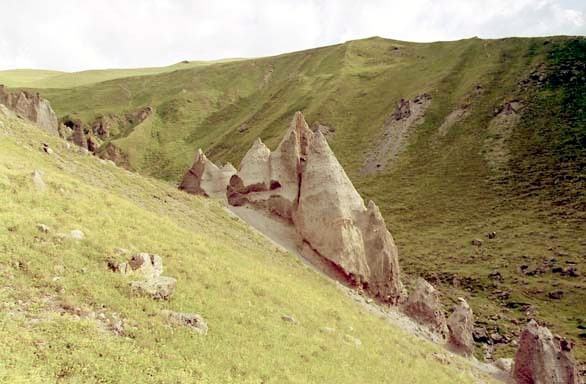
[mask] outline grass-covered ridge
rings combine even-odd
[[[0,116],[0,344],[0,381],[13,383],[96,382],[187,383],[289,383],[328,382],[464,383],[473,382],[468,364],[453,358],[448,366],[441,363],[443,350],[410,336],[365,312],[339,290],[335,284],[305,266],[294,256],[283,252],[228,214],[218,202],[180,193],[173,185],[133,174],[67,148],[64,141],[48,136],[18,118]],[[164,258],[165,275],[178,279],[177,290],[169,302],[131,295],[126,278],[107,269],[107,261],[124,259],[116,248],[157,253]],[[206,318],[210,330],[205,337],[168,323],[160,313],[162,309],[199,313]],[[35,169],[44,171],[45,191],[37,190],[30,177]],[[108,328],[106,319],[122,319],[125,331],[119,336]],[[83,231],[87,237],[80,242],[59,237],[75,228]],[[281,320],[281,315],[292,315],[300,322],[299,326]],[[55,152],[50,156],[41,151],[41,143],[47,143]],[[39,222],[52,228],[47,234],[36,229]],[[345,335],[360,338],[362,346],[355,346]],[[322,327],[336,328],[334,333],[321,332]]]
[[[68,88],[102,82],[115,79],[136,76],[145,76],[175,71],[184,69],[237,60],[240,59],[225,59],[227,60],[207,61],[183,61],[173,65],[162,67],[115,69],[90,70],[75,72],[68,72],[44,70],[28,69],[6,70],[0,71],[0,83],[10,87],[49,88]]]

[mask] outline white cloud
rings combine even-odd
[[[253,0],[243,1],[165,0],[111,0],[91,1],[65,0],[54,1],[32,0],[3,0],[0,6],[0,69],[29,67],[68,70],[98,68],[166,65],[186,59],[190,60],[264,56],[336,43],[375,35],[402,40],[417,41],[451,40],[476,36],[488,38],[566,34],[583,36],[586,32],[586,2],[573,0],[489,0],[396,0]]]

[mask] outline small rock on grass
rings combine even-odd
[[[85,237],[85,234],[80,230],[73,230],[69,233],[71,234],[68,236],[74,240],[82,241]]]
[[[37,224],[37,226],[36,226],[38,230],[44,233],[46,233],[50,232],[50,228],[47,225],[43,224]]]
[[[171,296],[175,289],[176,283],[176,279],[170,277],[160,276],[148,280],[140,281],[133,281],[131,284],[131,289],[134,293],[146,295],[158,300],[167,300]]]
[[[500,369],[504,371],[509,372],[512,370],[513,363],[513,359],[511,358],[500,358],[495,361],[495,366]]]
[[[198,314],[180,313],[168,310],[164,310],[160,313],[171,321],[179,325],[185,326],[190,328],[197,333],[203,335],[207,334],[208,330],[207,323],[203,317]]]
[[[32,174],[32,180],[36,188],[40,191],[44,191],[46,188],[46,186],[43,179],[44,174],[43,171],[39,170],[35,170]]]
[[[347,343],[355,345],[357,347],[361,347],[362,345],[362,343],[360,339],[347,334],[344,337],[344,341]]]
[[[284,321],[289,322],[293,324],[299,324],[299,322],[293,317],[289,315],[282,315],[281,318]]]

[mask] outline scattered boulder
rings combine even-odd
[[[216,197],[225,198],[226,194],[226,190],[230,179],[236,173],[236,169],[228,162],[223,168],[219,168],[205,156],[201,149],[198,149],[195,161],[192,166],[185,175],[179,189],[187,192],[193,194],[201,195],[207,197]]]
[[[487,234],[487,238],[490,239],[495,239],[496,237],[496,232],[492,231],[494,232],[490,232]]]
[[[506,339],[504,336],[497,332],[494,332],[490,334],[490,339],[494,345],[495,344],[502,343],[506,341]]]
[[[473,338],[475,342],[484,343],[489,343],[490,341],[488,331],[485,327],[474,327],[473,332]]]
[[[108,263],[108,267],[115,272],[130,276],[137,276],[142,279],[130,283],[133,292],[150,296],[155,299],[167,300],[174,291],[176,284],[176,279],[169,277],[162,276],[163,268],[162,258],[156,255],[147,253],[140,253],[132,256],[128,262],[121,263],[116,265],[111,262]]]
[[[44,130],[54,135],[58,135],[58,120],[56,115],[52,109],[48,100],[41,98],[39,93],[31,93],[27,91],[21,91],[9,92],[4,85],[0,85],[0,103],[12,110],[18,115],[23,117],[35,123]]]
[[[513,374],[517,384],[579,384],[576,363],[571,354],[572,345],[566,341],[552,335],[550,331],[545,327],[540,326],[532,319],[527,325],[520,338],[519,345],[515,358]]]
[[[473,351],[474,344],[473,335],[474,322],[473,313],[469,305],[463,298],[458,298],[459,302],[455,307],[447,322],[447,326],[449,330],[448,345],[454,352],[466,356],[471,356]]]
[[[176,312],[168,310],[164,310],[160,313],[166,317],[175,324],[188,327],[197,333],[202,335],[206,335],[208,331],[207,323],[203,317],[197,314],[181,313]]]
[[[37,226],[36,226],[38,230],[44,233],[48,233],[50,232],[50,228],[47,225],[43,224],[37,224]]]
[[[562,299],[564,295],[564,291],[560,290],[556,290],[548,293],[548,297],[551,299],[557,300],[561,300]]]
[[[482,246],[483,242],[481,239],[474,239],[471,241],[471,245],[477,246],[478,247]]]
[[[145,280],[134,281],[130,283],[131,289],[134,293],[146,295],[158,300],[167,300],[171,296],[175,289],[176,285],[176,279],[170,277],[161,276]]]
[[[39,170],[35,170],[32,175],[32,180],[36,188],[40,191],[44,191],[46,188],[46,186],[43,179],[44,173],[43,171]]]
[[[511,372],[513,365],[513,359],[511,358],[500,358],[495,361],[495,366],[500,369],[506,372]]]
[[[161,256],[147,253],[138,253],[140,254],[133,255],[128,262],[122,263],[118,265],[117,270],[119,272],[126,275],[135,274],[139,274],[146,278],[155,278],[161,276],[163,269]]]
[[[74,240],[79,241],[83,240],[85,238],[85,234],[80,230],[72,230],[69,235],[70,238]]]
[[[404,312],[419,323],[430,326],[433,330],[446,337],[448,332],[445,315],[442,310],[438,291],[423,278],[419,278],[416,283],[414,290],[409,296],[403,308]]]
[[[502,275],[499,270],[493,270],[488,276],[491,280],[498,281],[503,281],[504,279]]]
[[[564,267],[560,272],[561,275],[564,276],[575,277],[579,277],[580,275],[579,271],[574,267]]]
[[[336,332],[335,328],[329,327],[322,327],[318,330],[320,330],[320,332],[328,334],[334,334]]]
[[[293,316],[287,315],[282,315],[281,318],[283,321],[287,322],[298,325],[299,323]]]
[[[353,345],[357,347],[361,347],[362,346],[362,342],[360,339],[350,335],[346,334],[343,339],[347,343]]]

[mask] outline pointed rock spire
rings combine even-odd
[[[198,149],[195,160],[191,168],[187,171],[179,188],[180,189],[192,194],[196,194],[208,197],[216,197],[225,198],[226,190],[230,178],[235,172],[234,167],[228,163],[221,170],[206,157],[202,150]]]
[[[516,383],[521,384],[579,384],[576,363],[571,354],[572,345],[569,342],[558,337],[554,337],[548,328],[540,326],[532,319],[527,325],[520,338],[514,364],[513,375]]]
[[[416,283],[414,290],[409,296],[404,306],[405,313],[418,322],[422,324],[427,325],[444,337],[448,334],[446,319],[442,309],[438,291],[429,283],[424,278],[419,278]]]
[[[474,343],[473,337],[474,319],[472,310],[464,298],[458,298],[459,301],[448,320],[447,324],[449,331],[449,335],[448,346],[455,352],[465,356],[471,356],[473,351]]]

